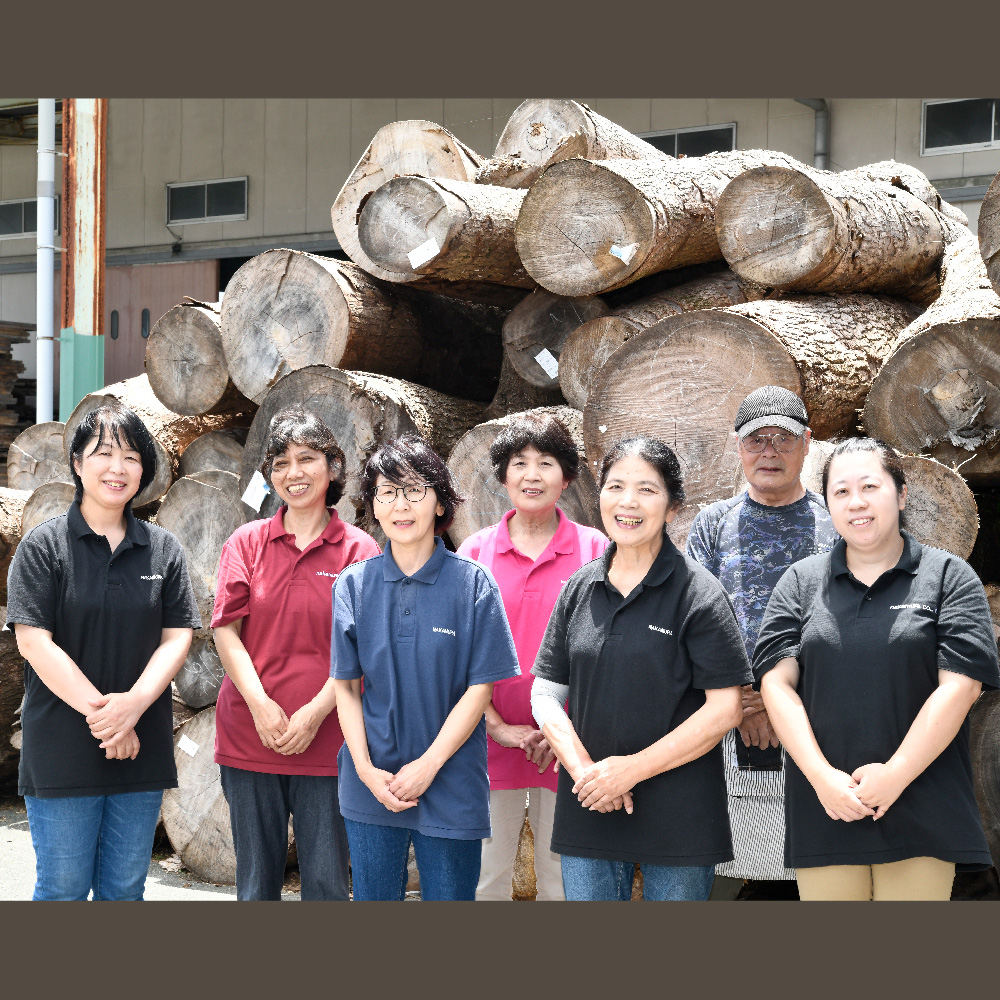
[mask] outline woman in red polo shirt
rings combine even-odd
[[[271,518],[243,525],[228,539],[221,555],[213,620],[217,648],[226,672],[217,704],[215,760],[220,765],[223,790],[229,805],[237,863],[237,899],[280,900],[287,854],[287,830],[290,813],[294,824],[303,900],[348,899],[348,845],[338,797],[337,754],[343,742],[330,671],[331,589],[342,568],[380,553],[377,544],[367,533],[343,522],[333,507],[344,493],[345,459],[331,431],[314,415],[296,406],[276,414],[270,425],[262,474],[285,505]]]
[[[551,838],[557,783],[552,751],[533,719],[530,706],[531,669],[553,607],[564,582],[580,567],[603,553],[609,541],[600,531],[573,522],[555,506],[563,491],[578,475],[578,450],[565,425],[549,414],[524,414],[507,423],[491,446],[490,455],[497,480],[505,487],[513,507],[498,523],[471,535],[457,551],[490,569],[498,584],[516,646],[521,676],[495,683],[491,701],[486,710],[492,836],[483,842],[482,868],[476,900],[510,900],[515,859],[526,808],[535,843],[534,863],[538,900],[564,899],[559,858],[547,848]]]

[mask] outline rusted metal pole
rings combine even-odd
[[[64,149],[67,153],[63,189],[63,296],[60,377],[60,414],[69,414],[83,396],[104,384],[103,345],[106,167],[107,99],[78,99],[63,100],[63,123]]]

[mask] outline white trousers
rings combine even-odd
[[[511,901],[514,868],[522,826],[526,813],[534,838],[534,867],[536,879],[537,900],[564,900],[560,856],[550,851],[556,793],[544,788],[490,790],[490,813],[492,836],[483,840],[481,876],[476,893],[476,901]]]

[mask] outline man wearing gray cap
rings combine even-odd
[[[718,577],[733,604],[748,654],[751,658],[767,603],[776,582],[791,564],[807,556],[829,550],[838,537],[821,496],[803,487],[800,476],[809,447],[808,415],[802,400],[788,389],[767,385],[752,392],[741,404],[734,426],[747,487],[739,496],[710,505],[697,515],[687,541],[687,553]],[[784,866],[784,780],[781,749],[758,692],[743,688],[744,722],[725,736],[723,743],[734,861],[717,866],[712,899],[798,899],[794,871]]]

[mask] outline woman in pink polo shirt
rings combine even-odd
[[[563,584],[578,568],[602,554],[609,541],[600,531],[572,522],[556,505],[563,491],[578,474],[578,450],[566,427],[552,415],[529,413],[514,418],[498,435],[489,452],[497,480],[503,484],[514,507],[497,524],[473,534],[457,551],[489,568],[498,584],[516,646],[521,676],[495,683],[491,701],[486,710],[492,836],[483,842],[482,869],[476,900],[511,900],[514,864],[527,801],[527,813],[534,837],[537,900],[564,899],[559,857],[547,849],[551,838],[557,783],[553,754],[540,730],[536,728],[530,708],[531,668],[552,610]]]
[[[331,431],[314,415],[296,406],[276,414],[270,424],[262,473],[284,504],[272,518],[256,520],[239,528],[227,541],[221,554],[213,619],[217,649],[226,672],[217,704],[215,760],[220,766],[223,791],[229,804],[237,864],[237,894],[239,900],[280,900],[287,854],[287,827],[293,815],[303,900],[348,899],[348,846],[338,798],[337,755],[344,739],[335,710],[336,698],[329,674],[333,582],[344,567],[380,553],[376,541],[363,531],[342,521],[333,507],[344,493],[345,459]]]

